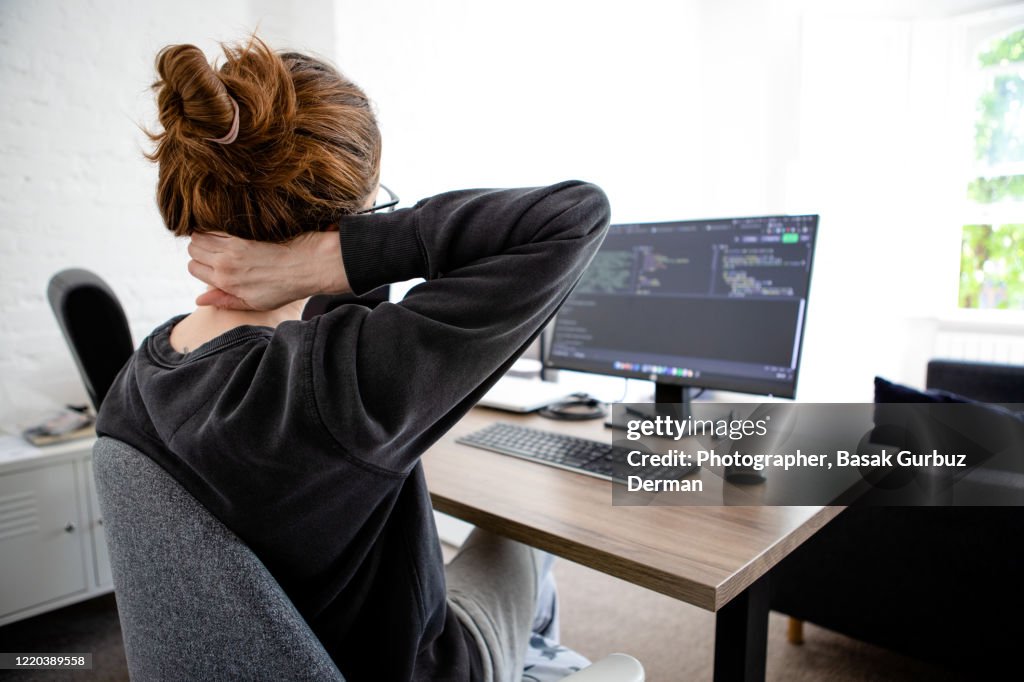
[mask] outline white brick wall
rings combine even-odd
[[[187,311],[201,287],[187,275],[184,243],[175,241],[164,228],[154,203],[155,169],[141,154],[148,146],[138,124],[152,124],[155,110],[149,86],[154,77],[153,59],[160,46],[190,41],[215,56],[217,40],[235,41],[257,26],[272,46],[308,49],[330,56],[333,50],[333,3],[329,0],[297,3],[250,0],[147,2],[120,0],[58,3],[27,0],[1,0],[0,5],[0,429],[7,428],[49,405],[86,401],[85,393],[44,295],[49,276],[66,267],[84,267],[101,275],[120,296],[137,342],[157,324],[175,313]]]

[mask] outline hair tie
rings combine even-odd
[[[219,138],[203,138],[205,140],[219,144],[226,145],[233,143],[236,139],[239,131],[239,107],[237,101],[233,98],[229,96],[233,109],[233,119],[231,127],[227,134]]]

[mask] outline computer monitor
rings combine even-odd
[[[556,317],[544,361],[548,367],[655,381],[655,402],[682,404],[687,414],[691,388],[696,387],[791,398],[795,395],[818,221],[818,215],[778,215],[770,216],[613,225],[595,258]]]

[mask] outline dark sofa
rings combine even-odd
[[[1024,610],[1024,508],[1008,506],[902,507],[854,506],[845,511],[778,565],[771,575],[771,609],[889,649],[976,674],[1020,671]],[[979,401],[1004,404],[1024,403],[1024,367],[934,360],[928,365],[928,388],[944,390]],[[976,473],[969,496],[983,505],[1021,499],[1024,488],[1024,452],[1004,458]]]

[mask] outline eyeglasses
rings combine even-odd
[[[389,212],[394,210],[394,208],[400,201],[399,197],[391,190],[387,186],[380,184],[375,204],[368,208],[355,212],[355,214],[364,214],[385,211]],[[387,200],[382,202],[379,190],[383,190],[387,196]]]

